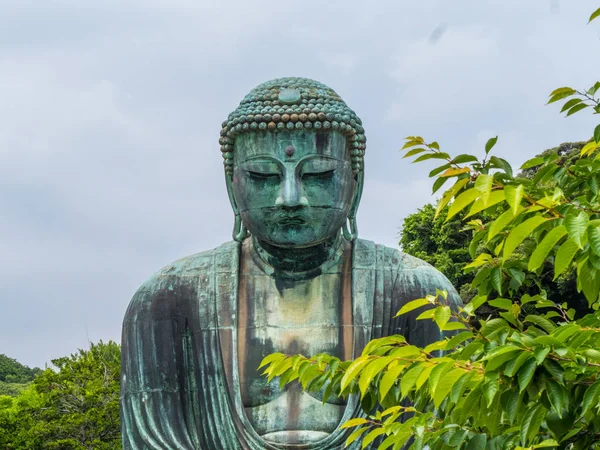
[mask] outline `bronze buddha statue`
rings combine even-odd
[[[223,125],[220,141],[224,159],[226,184],[235,217],[234,240],[215,249],[178,260],[151,277],[135,294],[126,313],[123,326],[121,407],[124,449],[198,449],[209,450],[342,449],[349,432],[339,425],[361,412],[356,399],[331,398],[323,405],[319,394],[303,393],[298,384],[280,388],[277,378],[270,382],[256,370],[262,358],[273,352],[312,354],[326,352],[347,360],[358,355],[371,338],[402,333],[410,343],[423,346],[440,338],[440,331],[432,322],[416,322],[414,313],[393,318],[404,303],[445,288],[453,305],[461,301],[447,279],[430,265],[398,251],[357,238],[356,213],[362,192],[366,141],[361,121],[333,90],[318,82],[301,78],[284,78],[263,83],[251,91]]]

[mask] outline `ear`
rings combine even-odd
[[[233,189],[232,185],[233,181],[233,173],[229,172],[226,169],[225,174],[226,184],[228,195],[234,214],[235,218],[233,231],[232,236],[235,242],[241,242],[248,237],[249,234],[242,221],[239,212],[235,198],[233,193]]]

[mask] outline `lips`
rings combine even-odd
[[[304,217],[300,215],[286,215],[288,216],[284,216],[277,218],[277,222],[278,224],[290,226],[295,225],[303,225],[307,222],[306,221]]]

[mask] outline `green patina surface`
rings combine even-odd
[[[312,80],[287,78],[268,82],[252,90],[224,124],[220,139],[225,163],[225,179],[235,217],[234,241],[207,252],[184,258],[162,269],[145,283],[133,297],[124,320],[121,406],[124,449],[273,449],[341,449],[349,432],[339,428],[345,420],[362,413],[356,399],[331,399],[323,406],[319,394],[304,394],[297,385],[280,388],[276,380],[270,383],[256,371],[260,359],[272,352],[315,354],[324,351],[346,359],[357,356],[370,338],[403,333],[412,344],[423,345],[440,338],[436,325],[415,321],[414,315],[394,316],[404,303],[439,289],[449,290],[451,303],[461,301],[445,277],[428,264],[391,249],[357,238],[356,214],[362,190],[365,141],[361,122],[332,89]]]

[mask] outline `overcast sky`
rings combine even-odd
[[[450,153],[480,152],[487,138],[499,134],[497,153],[517,165],[540,151],[565,141],[587,139],[596,123],[591,115],[582,113],[566,119],[558,113],[559,106],[544,106],[548,93],[558,86],[587,87],[599,78],[600,24],[585,25],[598,0],[342,1],[109,0],[0,0],[0,352],[36,367],[100,339],[120,340],[121,321],[129,301],[138,286],[159,268],[180,257],[214,247],[231,238],[232,214],[226,197],[218,139],[221,123],[251,88],[264,81],[281,76],[302,76],[320,80],[335,89],[363,120],[367,133],[366,186],[358,218],[360,236],[395,247],[401,220],[431,199],[427,164],[411,165],[398,152],[404,136],[418,134],[438,142]]]

